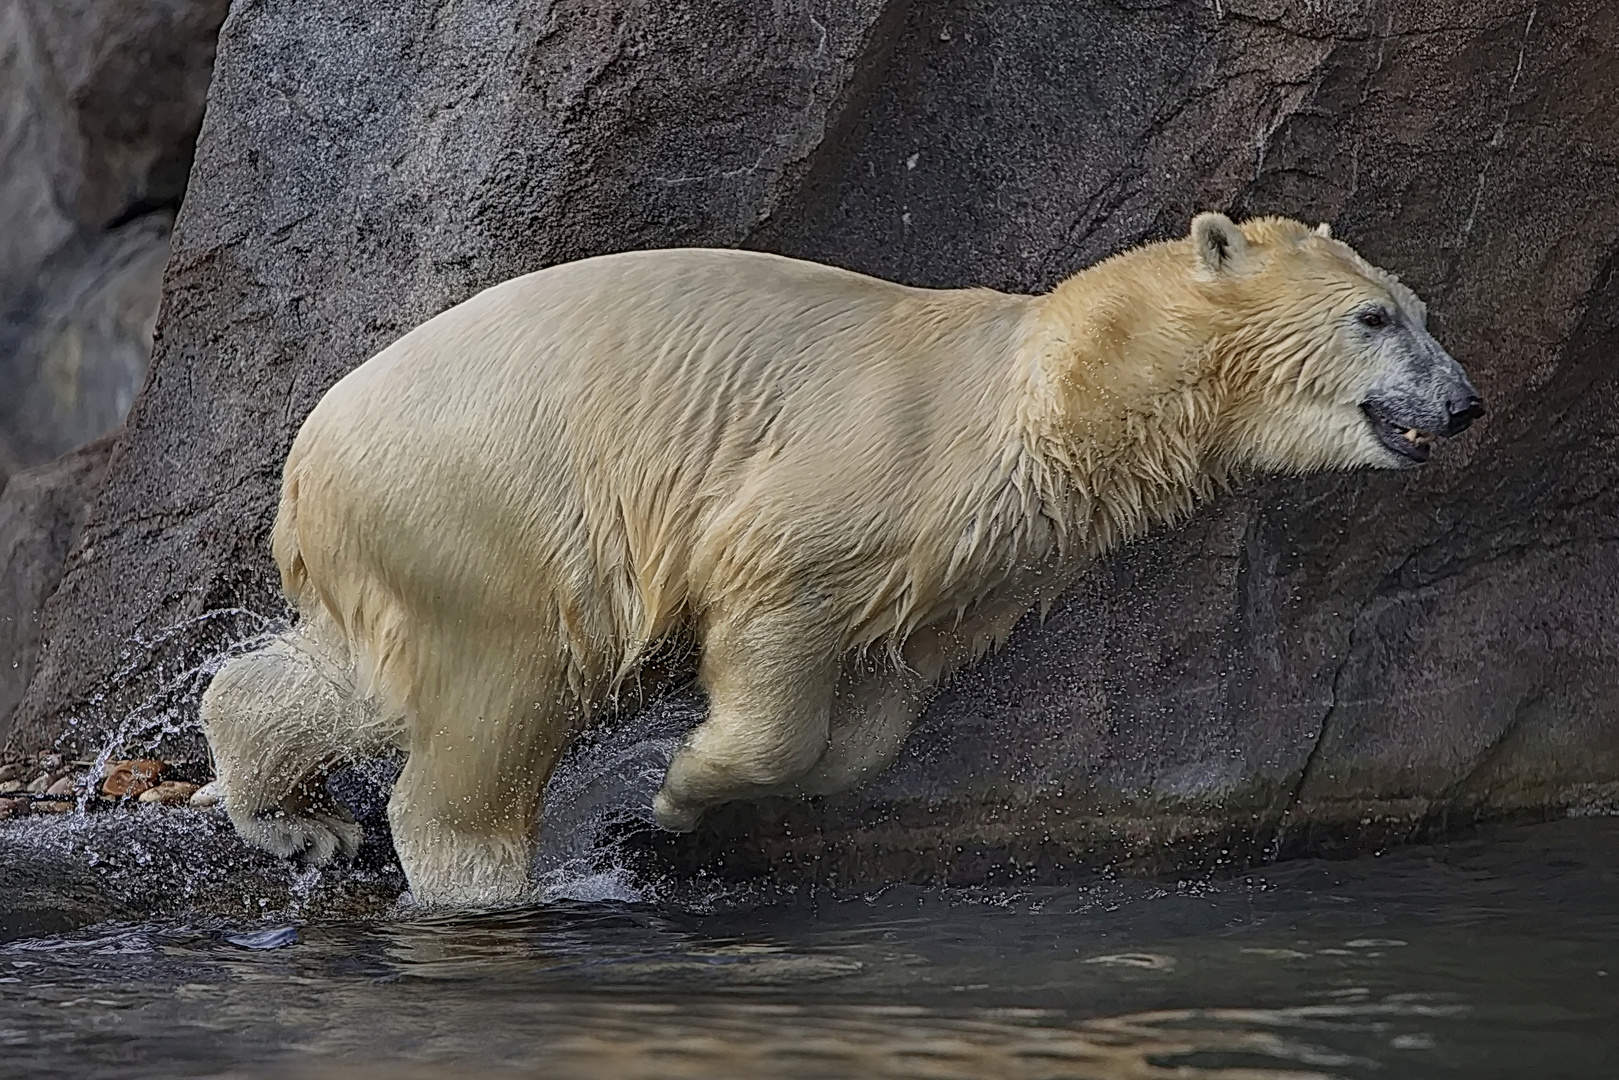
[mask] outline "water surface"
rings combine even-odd
[[[718,895],[699,903],[563,902],[509,913],[289,926],[286,922],[108,926],[0,945],[0,1075],[7,1077],[447,1077],[736,1078],[858,1077],[1275,1080],[1279,1078],[1591,1078],[1619,1076],[1619,820],[1594,818],[1488,831],[1470,840],[1342,862],[1301,861],[1226,881],[1165,884],[1102,880],[1082,886],[1004,892],[896,887],[861,895],[801,892],[764,905]]]

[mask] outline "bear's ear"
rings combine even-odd
[[[1240,229],[1225,215],[1214,212],[1205,212],[1194,218],[1190,234],[1196,261],[1200,270],[1211,276],[1236,271],[1245,262],[1249,246]]]
[[[1314,231],[1317,236],[1327,239],[1331,239],[1331,229],[1329,223],[1321,222]]]

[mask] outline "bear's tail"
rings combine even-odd
[[[280,572],[283,594],[301,611],[307,610],[309,575],[300,547],[297,524],[298,500],[298,474],[289,469],[284,479],[277,515],[272,529],[271,552]]]

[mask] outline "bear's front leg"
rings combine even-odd
[[[692,831],[706,808],[729,801],[759,797],[782,789],[809,771],[826,752],[833,695],[839,672],[835,651],[825,639],[824,628],[808,625],[799,612],[773,612],[712,620],[703,636],[699,678],[710,701],[708,718],[688,736],[674,757],[652,805],[660,826],[678,832]]]

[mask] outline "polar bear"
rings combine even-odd
[[[221,668],[201,704],[228,813],[244,837],[274,852],[321,862],[356,849],[359,831],[322,793],[322,770],[391,745],[408,755],[388,808],[394,843],[418,904],[492,906],[523,900],[544,785],[564,744],[596,715],[621,705],[651,662],[692,651],[709,714],[675,753],[653,807],[665,828],[690,831],[707,808],[733,799],[846,791],[890,765],[937,683],[1002,641],[1024,612],[1049,602],[1088,562],[1249,473],[1416,465],[1481,413],[1481,400],[1462,369],[1427,332],[1422,301],[1322,228],[1273,217],[1242,224],[1208,212],[1181,239],[1144,245],[1085,269],[1043,296],[916,288],[755,251],[685,249],[616,254],[553,267],[494,286],[413,330],[334,384],[305,421],[287,459],[271,547],[300,624]]]

